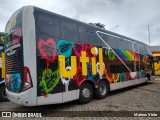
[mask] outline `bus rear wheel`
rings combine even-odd
[[[3,86],[0,86],[0,101],[8,101],[8,100],[5,89],[5,85],[1,85]]]
[[[92,86],[88,83],[83,83],[80,87],[79,101],[79,103],[84,104],[88,103],[92,100],[93,94],[93,90]]]
[[[95,90],[95,94],[96,98],[101,99],[105,98],[106,97],[107,97],[109,91],[109,87],[108,83],[104,81],[100,81],[98,84],[98,88]]]

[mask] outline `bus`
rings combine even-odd
[[[155,62],[154,64],[154,68],[155,74],[156,76],[160,76],[160,62],[156,63],[158,62]],[[154,57],[155,57],[160,61],[160,52],[156,51],[158,52],[155,51],[153,52],[152,53]]]
[[[0,32],[0,101],[7,101],[8,100],[6,95],[5,86],[5,79],[4,81],[5,75],[5,64],[4,49],[4,39],[6,35],[4,32]]]
[[[33,106],[63,103],[70,101],[77,100],[82,104],[90,102],[94,94],[99,100],[106,97],[110,91],[146,82],[150,80],[154,80],[154,72],[153,66],[154,60],[152,56],[152,52],[147,44],[141,42],[103,29],[63,16],[32,6],[25,6],[14,13],[9,20],[4,31],[8,33],[8,35],[5,40],[6,73],[6,91],[8,99],[12,102],[26,106]]]

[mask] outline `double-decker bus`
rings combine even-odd
[[[5,64],[4,49],[4,41],[6,34],[4,32],[0,32],[0,101],[4,101],[8,100],[6,95],[5,88],[5,79],[4,81],[5,75]]]
[[[107,96],[109,91],[111,91],[122,88],[146,82],[146,81],[154,79],[153,62],[152,53],[148,45],[139,41],[96,27],[56,14],[33,6],[25,6],[14,13],[8,22],[5,30],[8,34],[5,43],[6,69],[6,86],[7,84],[6,92],[9,99],[13,102],[27,106],[32,106],[41,105],[62,103],[74,100],[77,100],[81,103],[87,103],[91,101],[94,94],[98,99],[102,99]]]

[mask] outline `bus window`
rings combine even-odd
[[[57,19],[46,14],[38,14],[38,27],[40,31],[41,32],[50,36],[59,37],[60,36],[59,21]]]
[[[7,33],[9,33],[14,30],[19,28],[19,26],[22,26],[22,13],[23,15],[22,11],[23,13],[23,8],[20,9],[12,15],[12,16],[8,22],[6,26],[5,31]]]
[[[61,27],[62,39],[73,40],[74,41],[78,41],[78,28],[76,23],[67,21],[61,21]]]
[[[116,38],[112,36],[105,34],[101,34],[103,40],[112,48],[116,48]],[[102,46],[106,47],[106,45],[102,44]]]
[[[93,44],[97,46],[101,46],[102,44],[101,40],[100,40],[96,34],[96,31],[91,27],[86,27],[83,25],[79,25],[79,29],[80,41],[84,43],[91,44]]]
[[[147,52],[144,45],[140,44],[138,45],[139,47],[139,53],[143,54],[147,54]]]
[[[117,42],[116,40],[117,44],[117,48],[119,49],[128,50],[129,48],[126,40],[125,40],[121,38],[117,38]]]
[[[137,43],[134,43],[133,46],[133,51],[138,53],[139,52],[138,49]]]
[[[149,55],[152,55],[152,52],[149,46],[145,45],[147,52]]]
[[[133,51],[132,45],[132,41],[128,41],[128,46],[130,51]]]

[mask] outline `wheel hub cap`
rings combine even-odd
[[[84,98],[89,98],[90,94],[90,93],[89,89],[85,88],[82,89],[82,94]]]

